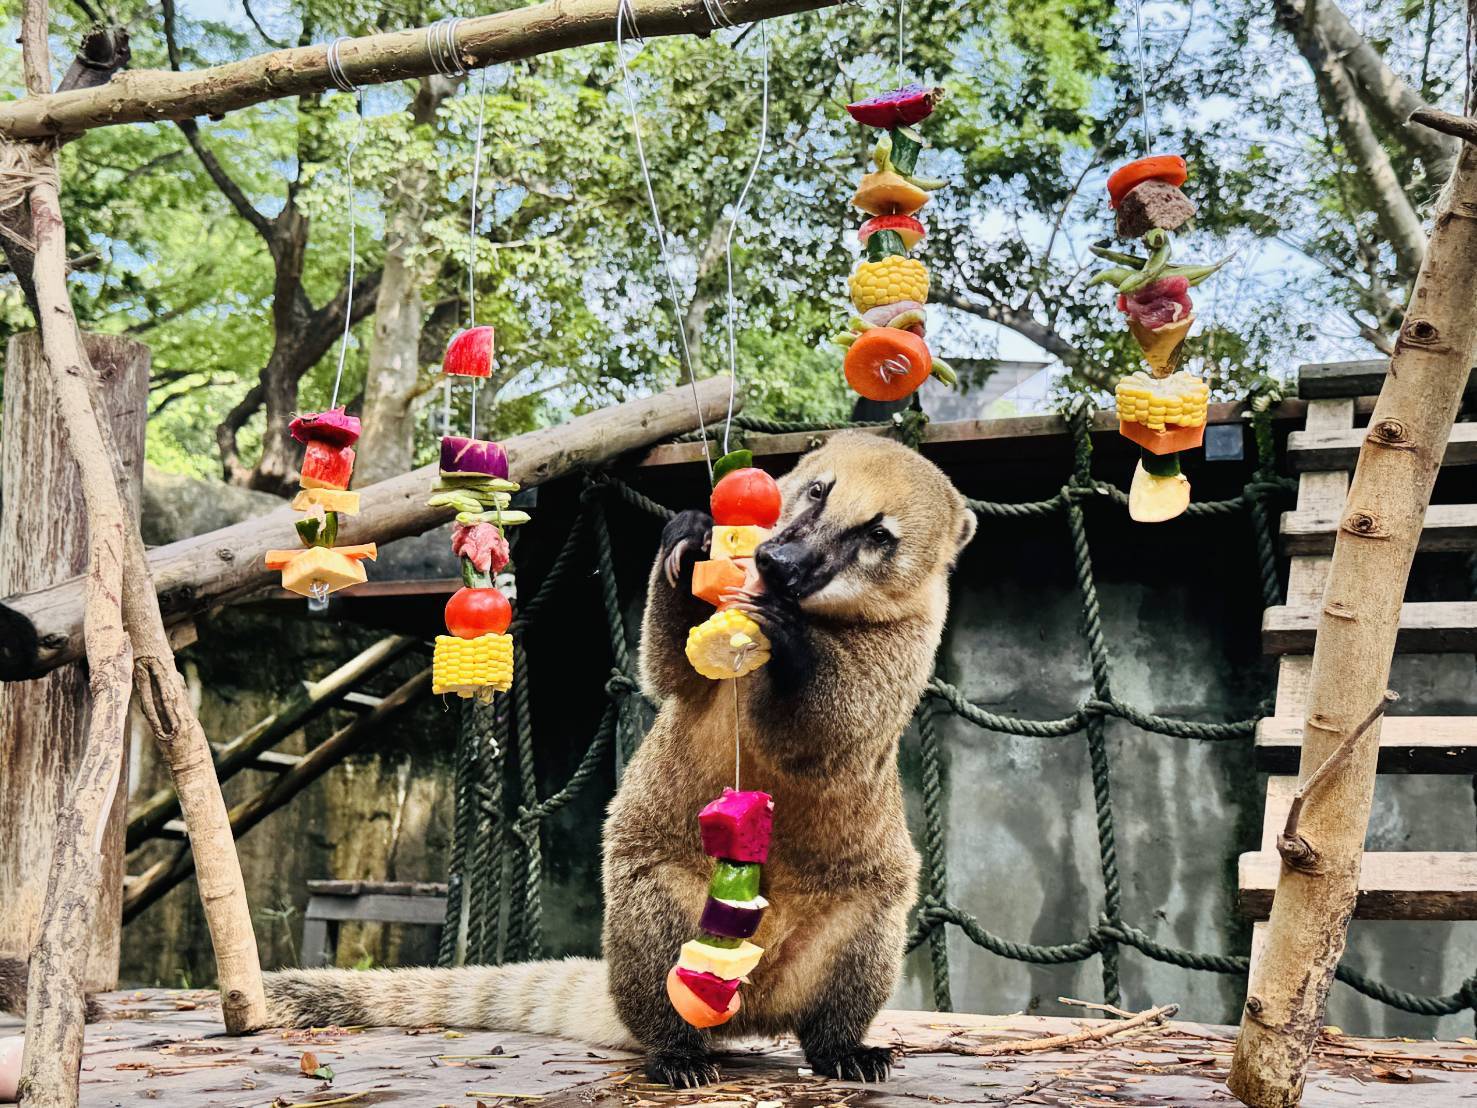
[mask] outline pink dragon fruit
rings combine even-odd
[[[318,413],[306,413],[295,418],[289,424],[289,432],[295,440],[305,444],[311,441],[317,441],[340,447],[353,445],[361,434],[361,422],[359,418],[347,414],[344,406]]]
[[[678,978],[696,997],[716,1012],[725,1012],[740,984],[739,979],[725,980],[710,972],[698,972],[679,966],[675,970]]]
[[[508,541],[495,525],[490,523],[454,524],[451,543],[453,554],[467,558],[480,573],[498,573],[508,564],[510,556]]]
[[[1193,306],[1188,294],[1189,282],[1183,275],[1158,279],[1134,294],[1118,296],[1118,308],[1127,314],[1131,320],[1152,331],[1185,318],[1191,314]]]
[[[704,853],[714,857],[744,863],[763,863],[767,861],[773,819],[773,801],[769,794],[759,791],[738,792],[725,787],[723,794],[701,810],[699,818]]]
[[[943,88],[928,88],[916,83],[848,105],[846,109],[855,121],[864,125],[882,129],[915,124],[929,116],[945,94]]]

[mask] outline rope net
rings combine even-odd
[[[923,883],[907,950],[927,946],[935,1006],[952,1011],[947,928],[956,927],[970,942],[1001,957],[1045,966],[1099,958],[1104,1002],[1121,1006],[1119,967],[1123,948],[1185,969],[1244,976],[1250,968],[1248,955],[1210,953],[1165,945],[1124,918],[1105,720],[1111,716],[1163,737],[1203,742],[1244,741],[1253,736],[1259,717],[1216,724],[1149,713],[1115,696],[1083,507],[1089,501],[1108,501],[1126,511],[1127,495],[1114,485],[1092,478],[1091,410],[1083,403],[1067,413],[1074,451],[1072,475],[1054,496],[1035,502],[967,501],[979,517],[1005,521],[1063,515],[1071,546],[1091,674],[1091,691],[1072,713],[1057,719],[1029,719],[990,712],[935,675],[914,714],[921,761]],[[643,695],[635,676],[616,583],[607,513],[612,506],[666,520],[676,513],[612,475],[587,476],[578,516],[533,598],[523,603],[514,625],[515,673],[513,690],[490,706],[465,701],[456,758],[454,841],[449,865],[447,922],[442,934],[440,962],[492,964],[543,957],[541,824],[589,786],[613,745],[622,765],[641,741],[645,714],[658,706]],[[983,730],[1046,740],[1082,736],[1089,756],[1101,877],[1101,914],[1078,939],[1053,945],[1016,942],[991,932],[949,899],[944,820],[943,761],[936,721],[951,714]],[[600,582],[613,662],[605,688],[608,701],[592,741],[562,788],[541,798],[534,768],[528,673],[522,632],[573,573],[589,573],[591,561]],[[1263,602],[1269,607],[1283,602],[1268,501],[1296,490],[1295,482],[1277,475],[1269,414],[1253,410],[1258,466],[1238,497],[1190,504],[1191,515],[1248,518],[1254,536]],[[1397,1009],[1433,1017],[1477,1009],[1477,973],[1448,995],[1418,994],[1388,986],[1343,963],[1336,978],[1364,995]],[[881,426],[916,448],[927,417],[907,411],[889,423],[817,424],[735,417],[734,425],[746,431],[785,433]]]

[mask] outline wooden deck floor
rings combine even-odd
[[[880,1017],[873,1036],[898,1047],[902,1056],[891,1081],[879,1087],[827,1081],[810,1076],[793,1042],[757,1044],[723,1059],[724,1084],[698,1092],[679,1092],[644,1083],[632,1056],[538,1036],[432,1028],[267,1032],[237,1040],[223,1036],[213,993],[153,990],[104,996],[107,1019],[89,1028],[82,1086],[83,1108],[167,1104],[174,1108],[304,1108],[308,1105],[376,1106],[595,1106],[642,1108],[702,1104],[715,1108],[914,1108],[927,1104],[1083,1106],[1087,1108],[1133,1105],[1224,1108],[1236,1103],[1222,1084],[1231,1053],[1231,1028],[1179,1022],[1140,1031],[1121,1043],[1006,1056],[970,1056],[958,1050],[1075,1031],[1093,1021],[1035,1017],[889,1012]],[[1322,1041],[1303,1103],[1311,1108],[1400,1104],[1406,1108],[1477,1104],[1477,1040],[1450,1042],[1359,1039],[1334,1035]],[[16,1032],[16,1022],[0,1016],[0,1035]],[[302,1072],[321,1067],[333,1072],[330,1080]]]

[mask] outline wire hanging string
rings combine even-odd
[[[734,214],[727,231],[725,242],[727,293],[727,331],[730,386],[722,447],[724,455],[730,452],[729,441],[734,412],[737,376],[736,349],[736,299],[734,289],[733,242],[740,221],[745,215],[749,195],[766,151],[770,107],[769,54],[766,26],[762,21],[759,26],[761,59],[761,112],[759,140],[755,156],[736,202]]]
[[[905,74],[905,0],[898,0],[897,9],[897,52],[896,81],[898,86],[903,87]]]
[[[1144,37],[1141,7],[1141,0],[1134,0],[1134,12],[1136,39],[1137,80],[1142,121],[1143,152],[1146,157],[1151,153],[1152,147],[1151,123],[1148,103],[1144,55]]]
[[[676,331],[681,362],[690,386],[700,434],[704,445],[704,459],[711,482],[713,475],[713,463],[685,330],[678,306],[677,282],[645,152],[638,105],[624,51],[624,29],[628,23],[632,35],[639,44],[641,38],[631,0],[619,0],[615,28],[615,43],[622,76],[623,90],[630,107],[637,154],[657,240],[665,272],[669,299]]]
[[[484,67],[480,72],[477,92],[478,110],[474,141],[473,168],[470,197],[469,232],[469,246],[467,276],[468,298],[468,327],[476,326],[475,267],[477,252],[477,228],[479,193],[485,118],[485,92],[487,71]]]
[[[354,155],[362,139],[364,128],[364,94],[348,78],[342,67],[340,48],[349,39],[341,37],[329,44],[326,59],[329,73],[336,86],[343,91],[355,94],[356,122],[354,133],[345,150],[345,168],[348,192],[349,236],[349,253],[344,324],[340,342],[334,383],[329,408],[336,408],[346,359],[347,346],[352,326],[357,253],[357,228],[355,194]]]

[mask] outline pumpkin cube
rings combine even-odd
[[[726,591],[743,587],[746,579],[746,574],[743,562],[730,559],[713,559],[696,562],[693,567],[692,588],[693,595],[717,607],[722,607],[721,597]]]
[[[325,547],[310,547],[291,559],[282,570],[282,588],[304,596],[312,596],[315,586],[326,586],[329,593],[366,581],[366,573],[361,561]]]

